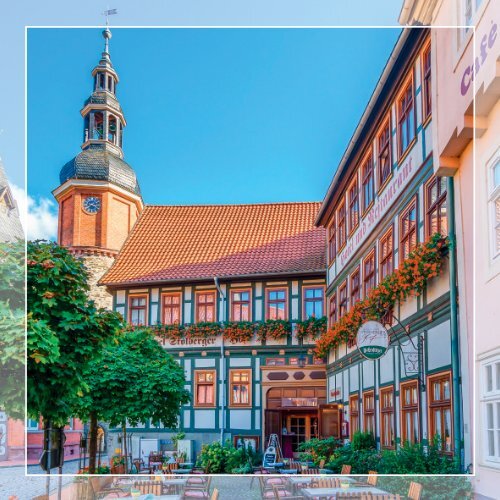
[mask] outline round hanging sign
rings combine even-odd
[[[380,323],[376,321],[368,321],[359,328],[356,339],[357,346],[361,354],[367,359],[374,360],[381,358],[387,352],[389,345],[389,336],[385,327]]]

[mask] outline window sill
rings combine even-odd
[[[380,196],[381,194],[392,178],[393,177],[393,173],[391,170],[391,173],[384,182],[379,188],[377,192],[377,196]]]
[[[413,148],[413,147],[417,141],[416,135],[408,145],[406,149],[402,152],[398,160],[398,167],[402,166],[401,165],[406,159],[409,155]]]
[[[218,407],[215,405],[202,405],[196,404],[198,405],[193,405],[193,409],[215,409]]]
[[[373,206],[374,204],[374,199],[362,213],[361,220],[367,215]]]

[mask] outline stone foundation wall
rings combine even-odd
[[[114,261],[114,257],[102,255],[83,255],[82,258],[89,273],[89,282],[90,290],[89,297],[95,302],[96,306],[112,310],[113,303],[111,294],[107,292],[106,287],[97,285],[97,283],[107,270],[110,268]]]

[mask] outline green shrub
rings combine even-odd
[[[353,450],[359,450],[376,449],[376,444],[375,439],[372,433],[368,432],[362,432],[358,431],[353,434],[352,440],[352,446]]]
[[[374,448],[360,448],[360,446],[368,446],[369,441],[363,437],[354,442],[346,445],[336,450],[326,467],[335,473],[339,473],[343,464],[352,465],[352,474],[367,474],[369,470],[374,470],[381,474],[458,474],[462,473],[457,460],[440,452],[439,442],[436,440],[428,446],[407,443],[397,450],[378,450]]]
[[[201,452],[198,458],[197,464],[206,469],[208,473],[214,474],[221,473],[235,473],[242,474],[251,472],[253,466],[258,464],[262,460],[261,453],[255,451],[250,447],[235,448],[228,439],[223,445],[218,441],[207,445],[203,445]]]
[[[316,466],[319,466],[321,460],[328,461],[335,451],[341,446],[341,442],[333,437],[322,439],[314,438],[309,441],[299,444],[298,450],[300,453],[299,457],[301,461],[313,461]]]

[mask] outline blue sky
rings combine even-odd
[[[128,122],[124,138],[125,159],[136,169],[146,203],[166,204],[267,202],[322,199],[337,165],[370,96],[399,33],[397,29],[114,29],[111,44],[111,59],[121,79],[118,94]],[[50,197],[50,191],[58,185],[58,173],[63,164],[79,152],[82,135],[82,121],[79,114],[83,101],[91,92],[91,70],[98,61],[103,44],[99,29],[29,29],[28,36],[28,190],[32,197]]]

